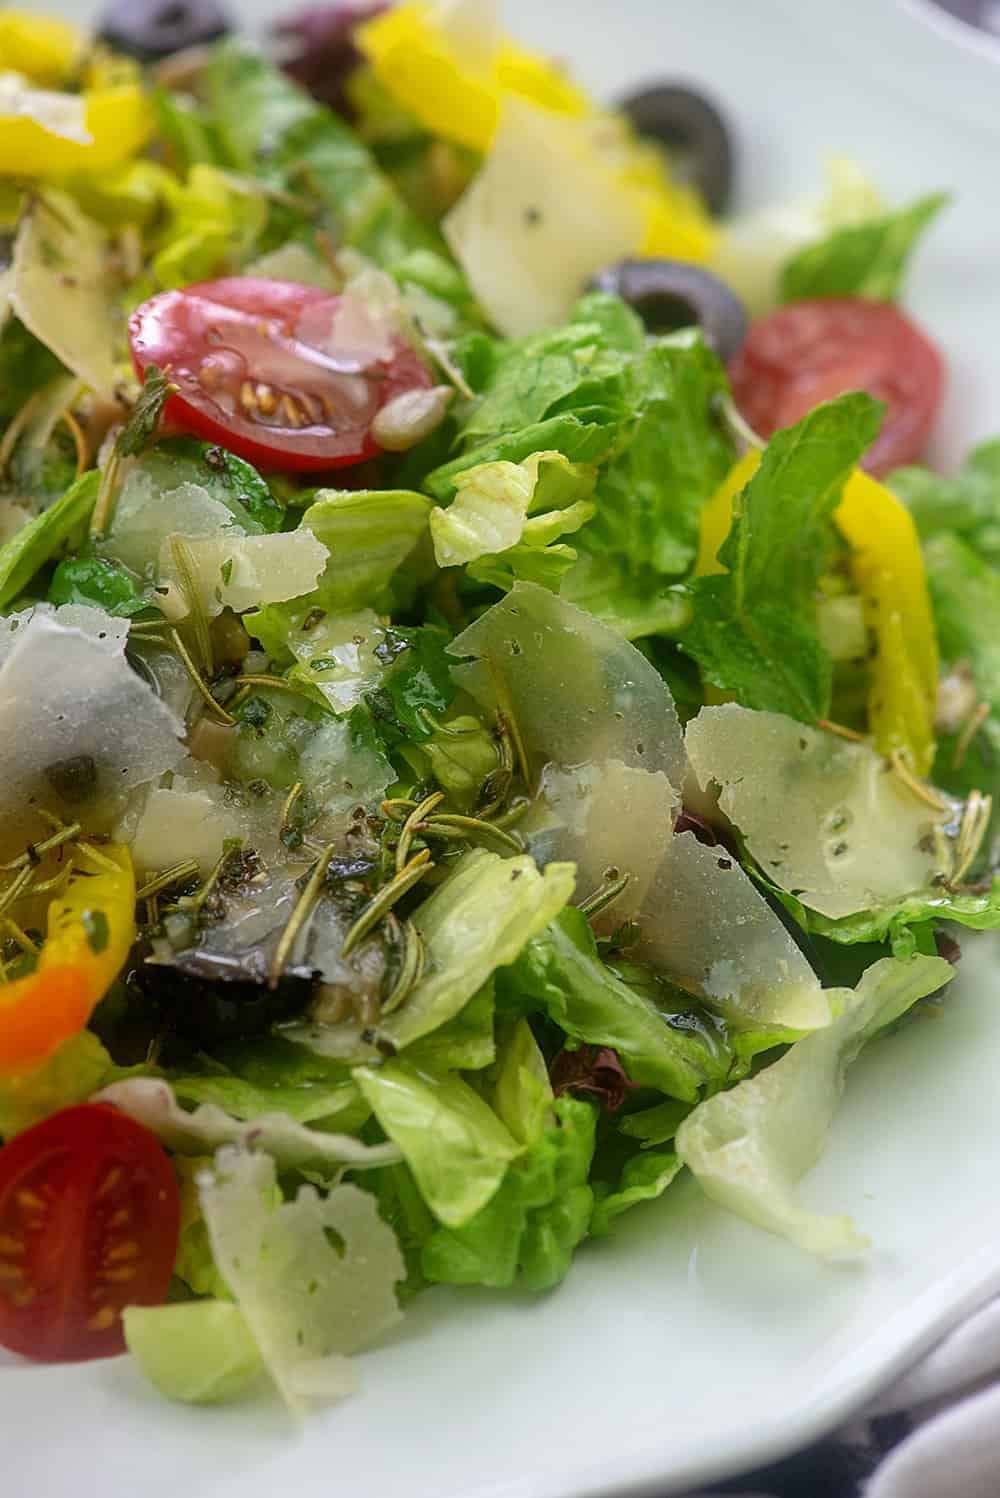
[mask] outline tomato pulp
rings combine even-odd
[[[0,1346],[40,1361],[78,1361],[115,1355],[125,1350],[120,1313],[126,1305],[157,1305],[165,1299],[177,1251],[180,1214],[178,1187],[173,1169],[156,1137],[108,1104],[83,1104],[54,1114],[0,1148]]]
[[[832,298],[793,303],[754,321],[729,371],[735,402],[749,425],[764,438],[799,421],[816,405],[851,390],[865,390],[888,406],[881,431],[860,465],[877,476],[918,458],[924,449],[940,403],[945,372],[940,354],[913,322],[892,305],[856,298]]]
[[[129,320],[133,360],[140,377],[149,364],[168,370],[177,390],[164,415],[182,429],[220,445],[258,465],[288,471],[319,471],[357,463],[379,452],[370,430],[378,410],[401,393],[433,384],[430,373],[409,345],[351,300],[313,287],[252,277],[232,277],[161,293],[141,305]]]

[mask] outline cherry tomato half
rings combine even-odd
[[[944,371],[941,356],[920,330],[893,305],[856,298],[832,298],[793,303],[753,322],[742,347],[729,369],[734,398],[743,417],[762,437],[798,422],[816,405],[851,390],[864,390],[887,404],[881,432],[860,465],[877,476],[918,458],[926,443],[941,399]]]
[[[167,405],[165,417],[184,430],[216,443],[260,466],[298,471],[331,469],[360,462],[380,451],[371,436],[371,423],[382,406],[407,390],[431,386],[431,375],[404,340],[379,333],[371,342],[373,355],[358,357],[365,335],[337,326],[345,300],[322,290],[293,283],[235,276],[158,294],[140,306],[130,319],[129,329],[133,360],[140,376],[150,363],[168,369],[180,392]]]
[[[179,1194],[173,1168],[157,1139],[146,1129],[106,1104],[85,1104],[60,1111],[0,1147],[0,1345],[39,1361],[79,1361],[115,1355],[125,1350],[120,1314],[125,1305],[159,1305],[165,1298],[176,1256],[180,1217]]]

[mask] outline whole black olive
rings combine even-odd
[[[653,258],[621,261],[599,273],[590,283],[592,289],[620,296],[641,316],[649,331],[661,334],[692,326],[699,326],[707,343],[725,363],[733,357],[742,345],[747,330],[747,315],[741,302],[724,282],[699,267],[687,262]]]
[[[702,94],[681,84],[661,84],[649,87],[626,98],[619,106],[640,135],[653,139],[668,149],[678,179],[696,188],[713,214],[720,215],[728,208],[732,190],[734,153],[729,129],[716,106]]]
[[[218,1041],[243,1038],[268,1031],[273,1024],[296,1017],[306,1009],[313,997],[317,976],[313,971],[299,968],[284,971],[274,988],[256,967],[219,954],[195,951],[179,953],[171,963],[144,962],[135,970],[134,981],[146,999],[158,1010],[164,1025],[181,1037],[205,1045]]]
[[[102,14],[97,35],[112,48],[144,62],[154,62],[191,47],[204,45],[228,33],[232,28],[230,17],[217,0],[115,0]]]

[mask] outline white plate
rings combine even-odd
[[[69,1498],[272,1498],[610,1498],[673,1493],[776,1456],[834,1424],[921,1350],[954,1318],[1000,1284],[1000,1208],[993,1143],[1000,1132],[1000,984],[994,943],[972,943],[944,1013],[873,1045],[856,1066],[825,1158],[804,1186],[809,1202],[851,1212],[875,1240],[866,1265],[831,1269],[720,1213],[683,1180],[658,1204],[626,1217],[612,1239],[585,1246],[563,1288],[541,1301],[437,1290],[420,1297],[393,1343],[360,1358],[363,1393],[297,1431],[273,1404],[205,1411],[169,1406],[144,1387],[126,1360],[74,1368],[0,1365],[3,1460],[12,1491]],[[791,0],[616,0],[511,0],[507,10],[522,35],[574,60],[586,81],[607,93],[669,72],[709,83],[739,126],[746,202],[816,187],[819,160],[829,149],[860,157],[900,197],[945,185],[959,196],[919,261],[908,301],[949,352],[953,378],[938,447],[946,461],[1000,425],[994,393],[1000,377],[1000,283],[995,275],[1000,219],[989,162],[1000,66],[928,24],[926,4],[860,0],[795,8]],[[260,0],[243,13],[273,9]]]

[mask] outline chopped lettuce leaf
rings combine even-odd
[[[409,491],[343,491],[321,490],[301,518],[300,529],[311,533],[328,551],[326,566],[313,591],[282,608],[264,608],[245,621],[273,658],[287,661],[293,653],[287,638],[317,612],[344,613],[363,608],[385,609],[391,602],[390,587],[393,577],[426,534],[431,502],[423,496]]]
[[[492,463],[469,468],[459,476],[456,497],[446,509],[434,509],[430,515],[430,530],[439,567],[459,566],[514,549],[523,540],[530,546],[545,547],[564,530],[575,530],[595,513],[593,507],[581,504],[593,490],[594,471],[571,464],[558,452],[536,452],[522,464]],[[576,510],[570,523],[562,519],[566,506]],[[536,514],[546,505],[556,505],[554,515]]]
[[[673,1140],[681,1123],[691,1110],[690,1106],[675,1099],[668,1099],[663,1102],[621,1118],[618,1124],[619,1131],[628,1137],[638,1139],[641,1149],[650,1149]]]
[[[579,540],[602,565],[612,557],[633,580],[632,597],[644,604],[663,589],[663,577],[678,577],[688,570],[697,553],[700,513],[733,463],[733,447],[716,413],[716,402],[726,389],[724,368],[696,331],[689,330],[657,340],[630,363],[625,383],[626,404],[634,416],[620,450],[602,470],[597,484],[597,514]]]
[[[856,296],[872,300],[895,301],[900,294],[908,261],[923,233],[950,200],[946,192],[925,195],[906,208],[879,215],[861,223],[836,229],[830,236],[797,252],[781,269],[779,284],[780,301],[791,302],[824,297]]]
[[[500,976],[501,991],[514,1007],[539,1006],[566,1034],[578,1041],[610,1047],[617,1052],[632,1080],[687,1101],[693,1101],[706,1084],[725,1081],[732,1065],[732,1054],[720,1035],[706,1024],[699,1030],[687,1023],[672,1025],[672,1015],[661,1012],[649,998],[628,986],[601,962],[589,925],[581,912],[568,909],[527,944],[517,960]]]
[[[207,121],[232,167],[260,181],[264,189],[309,206],[307,211],[289,206],[282,215],[272,202],[268,233],[276,238],[260,247],[266,251],[292,236],[309,239],[317,227],[326,229],[338,245],[354,247],[388,270],[415,250],[440,250],[441,238],[410,209],[379,170],[373,158],[344,121],[312,99],[247,43],[232,41],[215,48],[204,76]]]
[[[267,200],[254,183],[207,164],[193,164],[183,184],[167,177],[167,222],[158,235],[159,246],[152,257],[152,270],[161,289],[180,287],[221,275],[237,274],[243,269],[268,218]]]
[[[924,549],[928,579],[942,653],[949,662],[969,661],[978,692],[994,712],[1000,714],[1000,569],[981,559],[971,545],[957,536],[941,533],[927,542]]]
[[[27,1073],[0,1076],[0,1139],[8,1140],[58,1110],[85,1101],[109,1080],[115,1069],[110,1056],[95,1034],[85,1029],[62,1043],[43,1065]]]
[[[143,489],[161,493],[172,490],[183,484],[196,485],[230,512],[231,522],[247,534],[280,531],[284,526],[284,510],[272,495],[266,482],[251,464],[219,446],[186,438],[160,439],[139,457],[124,487],[128,492],[139,474],[143,475]]]
[[[519,1018],[508,1026],[499,1040],[493,1098],[495,1110],[517,1141],[526,1146],[535,1142],[552,1122],[553,1090],[544,1058],[526,1018]]]
[[[243,1396],[264,1372],[264,1362],[240,1308],[231,1302],[210,1299],[162,1306],[129,1306],[124,1310],[122,1320],[126,1343],[146,1380],[164,1397],[185,1403],[206,1404],[225,1402]]]
[[[0,546],[0,609],[9,606],[28,585],[39,569],[76,543],[84,530],[97,498],[99,478],[95,471],[83,475],[53,504],[36,516]],[[63,598],[56,602],[80,601]]]
[[[942,532],[953,533],[969,543],[984,560],[1000,567],[1000,438],[979,445],[970,452],[959,472],[953,476],[946,476],[918,466],[896,469],[886,480],[887,486],[903,500],[913,517],[922,540],[926,541]]]
[[[275,1206],[271,1198],[277,1174],[270,1155],[229,1149],[219,1151],[213,1176],[206,1176],[200,1188],[201,1205],[215,1260],[228,1283],[267,1368],[286,1402],[295,1411],[315,1400],[335,1400],[353,1391],[357,1380],[346,1356],[366,1345],[399,1320],[394,1286],[407,1272],[391,1228],[379,1217],[374,1197],[352,1185],[338,1185],[322,1196],[311,1186],[303,1186],[294,1199]]]
[[[732,528],[718,555],[725,573],[697,578],[688,586],[695,613],[691,626],[679,638],[681,648],[696,659],[712,686],[734,693],[741,705],[781,713],[808,723],[829,713],[832,665],[817,636],[815,593],[830,542],[830,522],[846,478],[877,433],[881,408],[866,394],[852,393],[818,406],[798,424],[773,436],[753,477],[736,500]]]
[[[439,1227],[424,1244],[421,1263],[428,1281],[506,1288],[516,1285],[531,1292],[550,1289],[566,1275],[575,1245],[587,1234],[593,1205],[593,1192],[587,1180],[594,1147],[596,1110],[590,1103],[563,1097],[553,1104],[554,1122],[512,1162],[498,1191],[487,1205],[460,1228]]]
[[[263,1086],[244,1077],[223,1072],[175,1076],[170,1077],[174,1096],[185,1105],[213,1104],[233,1118],[249,1121],[278,1112],[299,1124],[316,1126],[325,1132],[355,1134],[370,1117],[370,1110],[345,1069],[342,1077],[322,1084],[314,1082],[299,1086],[293,1081]]]
[[[783,1057],[730,1091],[717,1094],[695,1108],[677,1131],[677,1153],[712,1199],[764,1229],[787,1237],[804,1249],[828,1258],[856,1257],[868,1244],[848,1218],[816,1214],[798,1204],[795,1183],[818,1159],[843,1089],[845,1072],[868,1039],[953,977],[953,969],[941,958],[916,955],[906,960],[884,959],[866,971],[857,989],[838,992],[844,1010],[828,1027],[796,1043]]]
[[[845,944],[890,942],[896,955],[907,955],[915,949],[914,929],[929,921],[952,921],[973,930],[991,930],[1000,928],[1000,876],[995,876],[989,889],[950,891],[946,888],[914,892],[894,902],[885,901],[852,915],[832,920],[812,912],[806,912],[808,929],[831,940]]]
[[[573,866],[553,863],[542,874],[527,854],[506,859],[480,848],[466,853],[450,874],[410,916],[424,941],[426,958],[424,973],[400,1008],[378,1026],[378,1039],[400,1049],[434,1032],[454,1018],[498,968],[513,961],[527,940],[538,933],[567,902],[573,890]],[[286,1028],[285,1036],[320,1053],[354,1060],[373,1059],[377,1054],[363,1038],[360,1023],[339,1026],[297,1025]]]
[[[886,773],[885,759],[866,743],[853,742],[774,713],[761,713],[728,704],[703,708],[686,729],[686,745],[691,764],[704,792],[720,786],[719,807],[741,832],[749,851],[775,885],[794,893],[802,904],[831,918],[856,914],[941,882],[951,871],[951,857],[944,830],[956,815],[946,803],[937,812],[895,775]]]
[[[683,1163],[673,1152],[648,1152],[635,1155],[625,1163],[619,1185],[604,1192],[598,1192],[590,1225],[590,1233],[595,1237],[607,1234],[615,1221],[622,1213],[641,1202],[658,1198],[672,1182],[683,1167]]]
[[[97,1094],[97,1100],[112,1104],[154,1132],[169,1148],[181,1154],[204,1155],[224,1145],[253,1146],[265,1150],[284,1168],[307,1166],[330,1173],[348,1164],[353,1169],[373,1168],[400,1160],[400,1152],[394,1144],[367,1145],[350,1136],[307,1127],[283,1111],[262,1112],[245,1121],[212,1102],[204,1102],[190,1113],[181,1108],[170,1083],[156,1078],[135,1078],[112,1084]]]
[[[457,1075],[442,1076],[416,1069],[403,1060],[392,1060],[376,1068],[358,1068],[352,1073],[387,1136],[399,1146],[428,1206],[440,1222],[453,1228],[463,1225],[495,1195],[509,1163],[522,1147],[480,1095]]]
[[[605,460],[614,447],[618,436],[620,421],[601,408],[588,407],[580,416],[572,411],[556,414],[508,433],[494,437],[434,469],[422,479],[423,487],[439,502],[446,502],[455,495],[458,477],[470,467],[497,462],[520,463],[539,450],[557,450],[570,462],[582,465],[598,464]]]
[[[491,1065],[497,1056],[494,1026],[495,1005],[493,980],[491,978],[450,1020],[406,1047],[406,1060],[419,1069],[428,1069],[435,1072],[480,1070]]]

